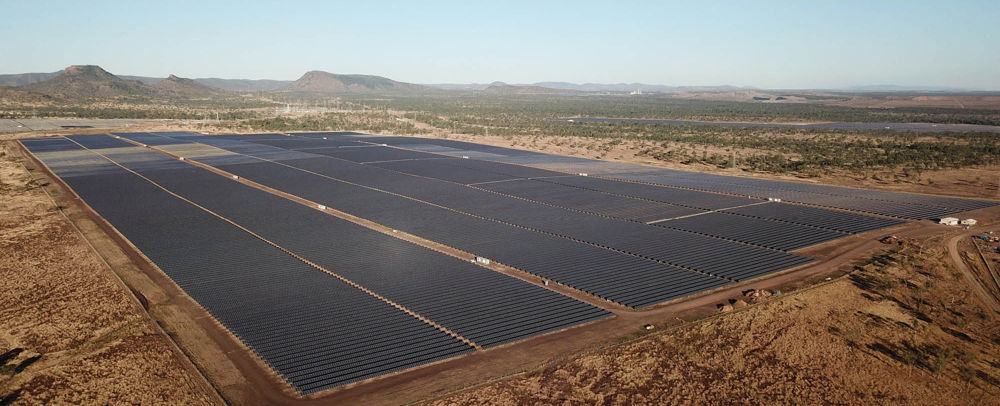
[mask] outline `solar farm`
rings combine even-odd
[[[942,197],[696,173],[553,155],[449,140],[342,133],[303,133],[212,136],[181,132],[96,134],[20,140],[21,144],[152,263],[297,392],[306,395],[571,328],[615,317],[616,312],[641,310],[807,267],[818,262],[801,250],[854,235],[998,205],[993,201]]]

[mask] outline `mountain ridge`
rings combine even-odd
[[[480,91],[485,93],[501,95],[574,95],[586,93],[578,90],[553,88],[534,85],[511,85],[501,82],[493,82],[486,88]]]
[[[189,97],[205,97],[221,95],[229,92],[224,90],[208,86],[189,78],[181,78],[172,74],[151,86],[163,93],[169,94],[174,96]]]
[[[354,94],[375,93],[414,93],[432,91],[433,89],[425,86],[409,83],[400,82],[380,76],[355,74],[336,74],[323,71],[313,70],[305,73],[298,79],[277,90],[285,92],[334,93]]]
[[[747,90],[765,90],[751,86],[742,87],[729,85],[707,86],[675,86],[641,83],[637,82],[629,83],[576,83],[561,81],[540,81],[542,82],[509,84],[512,86],[535,86],[547,88],[591,92],[629,92],[634,91],[671,93],[696,91],[705,92],[721,92]],[[837,87],[820,87],[809,89],[769,89],[767,90],[855,92],[863,93],[870,92],[902,93],[925,92],[963,93],[992,92],[991,90],[974,90],[956,87],[936,86],[910,86],[886,84]],[[233,79],[210,77],[191,79],[201,84],[228,91],[245,92],[273,91],[285,88],[295,82],[291,80],[259,79]],[[50,80],[60,75],[63,71],[55,72],[39,72],[8,74],[0,74],[0,87],[23,87]],[[452,83],[418,84],[400,82],[378,76],[368,75],[339,75],[346,77],[364,77],[379,78],[406,85],[420,86],[422,91],[441,90],[483,91],[495,83]],[[117,75],[121,80],[136,81],[146,85],[153,86],[166,78],[129,75]]]

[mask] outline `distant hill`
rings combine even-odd
[[[554,95],[559,94],[563,95],[572,94],[580,94],[585,92],[568,89],[558,89],[546,87],[530,85],[510,85],[500,82],[495,82],[481,91],[485,93],[501,95],[539,95],[550,94]]]
[[[609,84],[589,83],[579,84],[564,82],[540,82],[533,85],[553,88],[575,90],[589,92],[628,92],[639,90],[646,92],[676,93],[683,92],[725,92],[743,90],[743,88],[728,85],[710,86],[675,86],[657,85],[641,83],[623,83]]]
[[[835,91],[858,92],[864,93],[871,92],[885,92],[889,93],[898,92],[945,92],[958,93],[969,92],[968,89],[949,87],[921,86],[906,86],[887,84],[882,85],[874,85],[856,86],[834,89]]]
[[[428,87],[414,84],[399,82],[381,76],[336,74],[322,71],[309,71],[297,80],[279,89],[280,91],[299,92],[355,94],[372,93],[417,93],[434,91]]]
[[[277,90],[292,83],[292,81],[282,80],[274,80],[264,79],[260,80],[240,79],[201,78],[193,79],[201,84],[225,90],[243,92],[270,91]]]
[[[59,95],[71,98],[109,98],[131,96],[154,96],[159,92],[155,89],[138,81],[122,79],[95,65],[75,65],[67,68],[53,78],[25,86],[22,89],[51,96]]]
[[[293,91],[343,93],[415,93],[440,90],[483,91],[498,83],[446,83],[421,85],[394,81],[383,77],[366,75],[341,75],[312,70],[296,81],[262,79],[258,80],[246,79],[194,78],[195,82],[218,89],[239,92]],[[725,85],[713,86],[673,86],[639,83],[577,83],[554,81],[508,85],[519,87],[534,87],[589,92],[625,93],[635,91],[663,93],[722,93],[761,90],[751,87],[741,87]],[[841,93],[939,93],[972,94],[980,91],[949,87],[921,86],[904,86],[885,84],[812,90]],[[0,74],[0,87],[22,87],[51,80],[64,72],[63,71],[10,74]],[[123,75],[117,77],[127,81],[137,81],[150,86],[155,85],[166,78]],[[796,92],[807,91],[811,89],[791,89]]]
[[[139,76],[127,75],[115,75],[124,80],[138,81],[144,84],[149,85],[154,85],[164,80],[166,78],[150,77]]]
[[[475,91],[480,90],[484,90],[490,86],[490,84],[472,83],[465,84],[451,83],[439,83],[437,84],[425,84],[425,86],[443,90],[455,90],[466,91],[471,90]]]
[[[212,88],[236,92],[247,92],[270,91],[276,90],[293,82],[286,80],[275,80],[263,79],[259,80],[245,79],[198,78],[194,78],[193,81]],[[148,85],[155,85],[165,80],[164,78],[123,75],[118,76],[127,80],[136,80]]]
[[[169,77],[154,84],[153,87],[161,93],[165,95],[184,97],[207,97],[221,95],[228,92],[221,89],[214,88],[198,82],[192,79],[178,77],[174,75],[170,75]]]
[[[293,82],[288,80],[274,80],[264,79],[260,80],[240,79],[202,78],[196,78],[192,80],[205,85],[223,90],[245,92],[268,91],[276,90]],[[63,71],[47,73],[28,73],[0,75],[0,87],[5,86],[15,87],[24,86],[49,80],[59,75]],[[116,75],[122,79],[142,82],[147,85],[155,85],[166,78],[125,75]]]
[[[0,102],[23,103],[34,103],[55,101],[59,100],[59,97],[41,94],[14,87],[0,87]]]
[[[533,87],[566,90],[577,92],[590,92],[594,93],[603,92],[621,93],[639,90],[646,92],[671,93],[694,92],[725,92],[743,90],[743,88],[725,85],[719,86],[671,86],[640,83],[619,83],[613,84],[585,83],[581,84],[566,82],[537,82],[528,84],[512,84],[508,86],[525,87]],[[436,88],[448,90],[486,90],[491,86],[501,82],[495,82],[491,84],[480,84],[476,83],[464,84],[436,84],[428,85]]]
[[[59,75],[62,72],[52,72],[50,73],[30,73],[12,74],[0,75],[0,86],[23,86],[51,79]]]

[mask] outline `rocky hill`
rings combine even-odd
[[[246,79],[232,79],[210,78],[198,78],[194,81],[205,85],[229,91],[242,92],[272,91],[278,89],[291,83],[293,81],[281,80],[276,80],[262,79],[258,80]]]
[[[170,75],[169,77],[156,83],[153,87],[161,93],[165,95],[183,97],[207,97],[221,95],[227,92],[223,90],[208,86],[191,79],[178,77],[174,75]]]
[[[49,73],[31,73],[9,74],[0,75],[0,86],[23,86],[51,79],[59,75],[62,72],[51,72]]]
[[[22,87],[24,90],[52,96],[58,95],[73,98],[109,98],[133,96],[156,96],[159,90],[138,81],[126,80],[114,75],[95,65],[75,65],[67,68],[53,78]]]
[[[59,101],[61,98],[28,91],[14,87],[0,87],[0,102],[5,103],[42,103],[55,101]]]
[[[399,82],[381,76],[336,74],[322,71],[309,71],[297,80],[281,88],[280,91],[295,92],[356,94],[373,93],[411,93],[430,92],[435,90],[425,86]]]

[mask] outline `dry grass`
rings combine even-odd
[[[661,143],[638,140],[611,140],[582,137],[553,136],[511,137],[453,134],[437,131],[432,136],[491,145],[514,148],[554,154],[645,165],[672,169],[738,176],[794,181],[830,185],[965,197],[1000,199],[1000,167],[990,166],[926,171],[918,176],[906,176],[902,169],[887,169],[869,170],[864,173],[853,173],[843,170],[829,170],[814,173],[807,179],[792,174],[782,175],[763,173],[746,172],[739,168],[721,168],[717,166],[696,162],[685,164],[678,162],[680,158],[662,160],[641,151],[653,149],[657,151],[674,150],[688,153],[729,156],[734,153],[741,157],[758,154],[765,151],[750,149],[709,147],[691,144],[673,143],[664,148]]]
[[[907,246],[860,264],[850,276],[738,311],[686,325],[624,345],[586,354],[571,360],[432,402],[436,405],[477,404],[847,404],[1000,404],[1000,325],[995,314],[986,314],[946,263],[944,250],[930,248],[943,243],[937,238],[921,242],[922,246]]]
[[[71,403],[104,404],[141,403],[210,404],[212,397],[174,352],[168,339],[157,331],[149,319],[107,267],[58,211],[39,186],[24,169],[11,158],[12,152],[4,147],[0,167],[0,264],[0,352],[16,348],[25,350],[7,365],[16,365],[33,356],[41,355],[40,359],[15,374],[10,366],[0,378],[0,398],[20,389],[19,401],[28,404]]]

